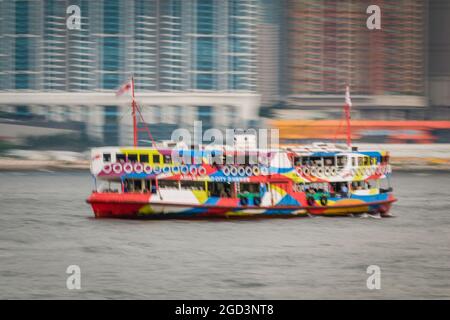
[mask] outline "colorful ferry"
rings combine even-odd
[[[193,147],[169,141],[156,143],[150,147],[137,147],[136,113],[140,111],[136,106],[133,93],[134,145],[130,147],[108,147],[96,148],[91,151],[91,170],[95,183],[95,189],[87,200],[97,218],[141,218],[154,219],[173,218],[184,219],[207,218],[295,217],[313,215],[333,216],[368,213],[388,217],[392,203],[396,201],[390,182],[392,172],[387,151],[363,150],[351,146],[322,143],[261,149],[253,142],[255,137],[248,134],[237,133],[233,145],[198,147]]]

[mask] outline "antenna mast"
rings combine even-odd
[[[134,84],[134,78],[132,75],[131,81],[132,89],[132,108],[133,128],[133,144],[135,148],[137,147],[138,143],[138,132],[137,128],[136,109],[135,95]]]

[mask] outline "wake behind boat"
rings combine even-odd
[[[390,184],[391,169],[388,151],[360,150],[349,143],[345,145],[319,143],[262,149],[257,146],[256,137],[250,134],[236,133],[233,145],[186,146],[182,143],[168,141],[154,144],[150,147],[137,147],[136,114],[139,110],[133,95],[134,147],[105,147],[92,149],[91,172],[95,180],[95,190],[87,200],[91,205],[96,217],[131,218],[190,218],[273,217],[292,217],[310,215],[341,215],[369,213],[387,216],[395,199]],[[349,109],[346,113],[349,126]]]

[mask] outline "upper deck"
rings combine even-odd
[[[252,149],[246,150],[225,146],[209,146],[199,149],[189,149],[184,146],[134,147],[105,147],[92,149],[91,170],[92,174],[104,179],[116,179],[121,176],[140,175],[155,176],[159,178],[176,178],[200,180],[228,179],[245,179],[259,177],[258,179],[270,177],[288,178],[296,182],[307,181],[315,182],[334,181],[358,181],[383,177],[390,173],[389,156],[388,151],[359,150],[355,148],[351,150],[345,147],[327,144],[313,144],[298,146],[286,146],[275,149]]]

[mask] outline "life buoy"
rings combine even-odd
[[[140,163],[135,163],[134,166],[134,171],[139,174],[143,172],[143,168],[144,169],[142,164]]]
[[[123,166],[123,169],[125,173],[130,174],[133,170],[133,166],[132,164],[128,162],[127,164],[126,162]]]
[[[153,172],[156,174],[160,174],[161,172],[161,168],[159,166],[155,166],[153,169]]]
[[[259,206],[261,203],[261,198],[259,197],[255,197],[253,200],[254,205]]]
[[[338,171],[337,167],[332,167],[330,170],[332,176],[336,176],[338,172]]]
[[[180,168],[179,166],[175,166],[170,169],[172,169],[172,173],[175,174],[179,174],[180,172]]]
[[[171,172],[171,167],[165,166],[164,168],[163,166],[162,172],[165,174],[170,174]]]
[[[147,174],[151,174],[152,170],[152,168],[149,164],[145,164],[144,167],[144,172]]]
[[[193,166],[191,166],[189,170],[189,173],[192,175],[197,175],[198,173],[197,167]]]
[[[309,175],[310,173],[310,168],[308,167],[304,167],[303,170],[302,169],[304,175]]]
[[[234,166],[233,165],[230,169],[230,173],[232,176],[236,176],[238,173],[238,169]]]
[[[111,164],[105,164],[102,170],[104,173],[109,174],[111,173],[112,169],[112,168]]]
[[[307,204],[310,206],[314,206],[315,204],[315,200],[312,196],[308,196],[307,199]]]
[[[183,175],[187,175],[189,172],[189,168],[185,165],[183,165],[180,170],[180,171]]]
[[[317,168],[316,167],[312,167],[310,173],[312,174],[310,175],[317,176]]]
[[[198,174],[201,174],[199,175],[203,176],[207,174],[206,168],[201,166],[198,168]]]
[[[230,174],[230,168],[228,166],[224,166],[221,170],[222,170],[222,172],[225,176],[229,176]]]
[[[238,170],[238,175],[241,176],[245,176],[245,168],[243,167],[239,167]]]
[[[115,163],[112,168],[114,172],[114,173],[119,174],[121,173],[123,169],[121,163]]]
[[[253,172],[252,167],[248,166],[245,168],[245,174],[248,176],[252,176]]]
[[[260,170],[258,166],[254,166],[252,170],[253,171],[253,175],[258,176],[260,175]]]
[[[260,169],[262,175],[267,175],[269,174],[269,170],[268,167],[264,166],[263,165]]]
[[[296,171],[298,175],[302,175],[303,173],[302,168],[300,166],[296,166],[295,168],[295,172]]]
[[[323,167],[319,167],[318,169],[317,167],[317,175],[319,176],[323,176],[324,172],[324,168]]]
[[[240,199],[240,204],[244,206],[248,205],[248,199],[244,197],[243,197],[241,198]]]
[[[326,206],[328,202],[328,198],[324,195],[322,197],[321,195],[320,202],[322,206]]]
[[[329,177],[331,174],[331,168],[330,167],[326,167],[324,171],[325,176]]]

